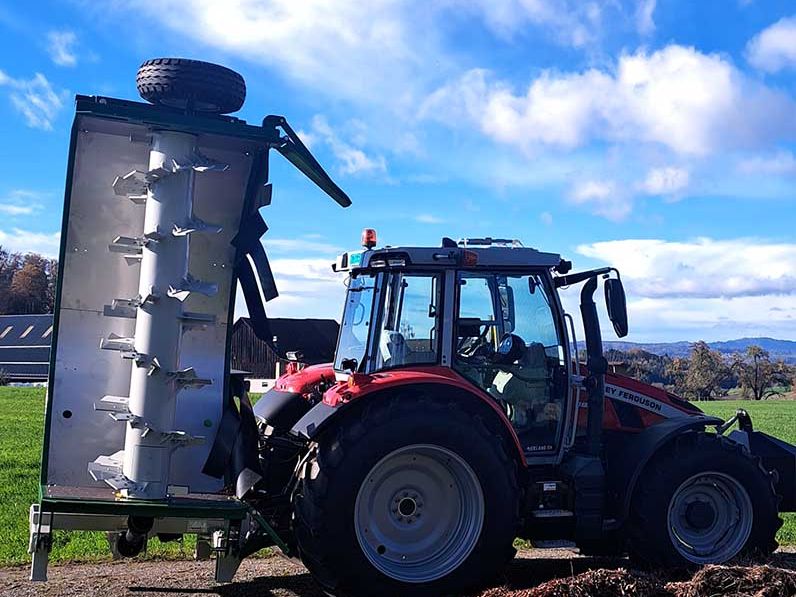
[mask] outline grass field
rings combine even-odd
[[[44,390],[36,388],[22,388],[0,387],[0,564],[14,564],[28,561],[27,549],[28,535],[28,511],[30,504],[38,500],[39,467],[43,432],[44,408]],[[51,561],[86,561],[110,558],[108,544],[104,534],[85,532],[55,532]],[[147,548],[148,554],[164,557],[176,557],[193,554],[193,544],[186,540],[184,545],[174,543],[162,544],[155,539],[150,541]]]
[[[44,393],[42,389],[14,388],[0,387],[0,564],[13,564],[27,561],[28,530],[27,526],[28,508],[38,497],[39,462],[43,431]],[[738,408],[743,407],[749,411],[757,428],[792,443],[796,443],[796,401],[771,401],[754,403],[747,401],[725,401],[699,404],[707,413],[727,418]],[[60,532],[55,535],[51,560],[56,561],[71,560],[76,561],[109,558],[108,547],[104,536],[98,533],[78,532],[66,533]],[[178,557],[192,554],[193,546],[186,540],[185,544],[160,544],[156,539],[148,545],[148,554],[164,557]],[[785,515],[786,522],[779,534],[780,543],[796,544],[796,515]]]

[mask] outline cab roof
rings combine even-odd
[[[363,269],[390,268],[400,268],[414,266],[429,267],[437,269],[460,268],[472,269],[523,268],[533,267],[552,268],[559,266],[562,262],[560,254],[542,252],[529,247],[525,247],[518,241],[509,241],[497,239],[464,239],[458,242],[445,238],[440,247],[412,247],[406,246],[374,248],[345,253],[339,257],[333,267],[334,271],[350,271]]]

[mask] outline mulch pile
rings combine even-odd
[[[796,595],[796,572],[766,565],[752,566],[721,566],[714,565],[707,566],[696,573],[690,582],[670,583],[666,586],[677,597],[711,597],[716,595],[742,597],[788,597]]]
[[[505,586],[485,591],[481,597],[613,597],[618,596],[651,597],[713,597],[720,596],[743,597],[787,597],[796,596],[796,572],[766,565],[752,566],[713,566],[705,566],[688,581],[668,582],[663,578],[637,571],[600,569],[589,571],[567,578],[554,579],[532,588],[518,590]]]

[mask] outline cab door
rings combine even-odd
[[[483,274],[460,271],[457,275],[456,329],[453,365],[464,376],[491,396],[502,408],[511,422],[526,452],[539,455],[556,453],[560,447],[567,413],[568,371],[566,337],[561,325],[560,310],[546,272],[530,273]]]

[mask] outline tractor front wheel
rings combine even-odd
[[[413,594],[426,595],[456,594],[495,575],[513,555],[512,543],[518,524],[518,489],[515,463],[501,434],[488,428],[480,416],[467,413],[460,405],[443,403],[434,399],[408,395],[377,400],[359,416],[349,416],[320,440],[315,458],[307,463],[294,499],[296,536],[302,560],[326,590],[373,595]]]
[[[689,567],[696,565],[724,563],[742,554],[769,554],[776,548],[775,533],[782,523],[778,515],[778,502],[771,475],[762,467],[759,459],[753,456],[741,445],[714,434],[690,432],[684,434],[648,465],[638,484],[632,507],[630,547],[631,556],[641,563],[654,566]]]

